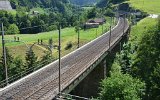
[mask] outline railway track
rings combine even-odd
[[[0,100],[49,100],[51,99],[58,94],[58,61],[56,61],[52,63],[33,73],[8,86],[1,90],[0,91]],[[71,83],[90,66],[100,57],[104,54],[103,53],[109,49],[109,32],[103,35],[97,39],[91,42],[75,51],[68,55],[62,58],[61,63],[61,82],[62,90],[65,88]],[[118,38],[122,35],[123,35],[123,29],[127,30],[129,26],[128,27],[128,22],[121,18],[120,17],[118,25],[112,30],[111,40],[111,44],[114,44]]]

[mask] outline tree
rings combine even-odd
[[[104,15],[112,17],[116,14],[109,8],[108,7],[105,11]]]
[[[48,41],[49,51],[51,51],[53,47],[53,39],[51,37]]]
[[[3,62],[3,57],[1,57],[0,62],[0,81],[5,80],[5,68]]]
[[[9,52],[8,48],[6,48],[6,65],[8,69],[8,70],[8,76],[12,76],[12,73],[9,69],[11,69],[13,65],[13,60],[14,58],[13,57]],[[0,76],[1,80],[4,80],[6,78],[5,73],[4,59],[3,55],[1,58],[0,67],[1,70],[0,71],[1,71]]]
[[[87,18],[91,19],[89,18],[95,18],[97,14],[96,8],[92,8],[88,13]]]
[[[160,30],[160,14],[158,17],[158,25],[157,23],[158,27],[159,32]]]
[[[14,75],[18,74],[23,71],[25,70],[23,64],[23,60],[18,56],[19,57],[15,57],[13,60],[13,62],[14,66],[12,66],[11,71],[12,75]]]
[[[26,53],[26,57],[25,58],[26,62],[25,65],[26,69],[27,69],[31,72],[33,72],[35,67],[36,67],[37,63],[37,57],[33,51],[31,47]]]
[[[9,34],[19,34],[20,32],[18,26],[16,24],[13,24],[9,25],[9,26],[6,33]]]
[[[145,99],[159,100],[160,98],[160,69],[160,49],[159,51],[160,45],[160,32],[157,27],[154,26],[147,31],[142,38],[137,51],[136,59],[134,60],[134,64],[132,70],[134,74],[135,72],[134,76],[138,77],[145,81],[146,83],[146,94]]]
[[[40,66],[42,66],[42,67],[52,62],[53,60],[54,62],[54,59],[52,55],[52,52],[48,51],[44,51],[45,54],[42,58],[40,62],[41,63]]]
[[[127,43],[123,45],[123,49],[121,51],[119,55],[117,55],[117,59],[118,63],[121,67],[122,73],[127,74],[125,73],[131,74],[132,59],[132,55],[131,44],[130,43]]]
[[[100,98],[98,99],[103,100],[141,100],[143,93],[144,95],[145,84],[138,79],[134,78],[128,74],[122,74],[121,71],[121,67],[117,64],[119,63],[114,63],[113,67],[112,65],[111,76],[102,81],[101,86]]]
[[[48,31],[50,31],[57,30],[57,26],[56,25],[52,25],[48,27],[47,30]]]

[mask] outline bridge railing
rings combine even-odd
[[[48,62],[49,61],[50,62],[54,60],[46,60],[44,61],[39,63],[38,66],[34,66],[23,71],[19,73],[12,76],[8,77],[8,83],[10,84],[18,80],[23,77],[24,77],[30,73],[31,73],[36,70],[37,70],[42,67],[43,67],[44,63],[47,61]],[[1,82],[0,80],[0,88],[2,88],[6,86],[7,85],[6,80],[2,80]],[[8,69],[8,71],[9,71],[13,69]]]

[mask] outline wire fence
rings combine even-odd
[[[37,66],[33,66],[21,72],[19,72],[19,73],[12,76],[8,77],[8,83],[10,84],[21,78],[22,78],[31,73],[41,68],[46,65],[54,61],[56,59],[53,59],[49,60],[45,60],[41,62],[39,62]],[[7,85],[6,80],[2,80],[1,82],[0,80],[0,88],[2,88],[6,86]],[[11,69],[7,70],[9,71],[13,70]],[[48,62],[49,62],[49,63],[45,63]]]

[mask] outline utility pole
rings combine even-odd
[[[111,24],[110,22],[111,26],[112,28],[112,24],[113,20],[112,17],[110,17],[111,19]]]
[[[80,26],[80,19],[78,15],[78,44],[77,48],[81,47],[80,46],[80,28],[79,30]]]
[[[59,26],[59,44],[58,48],[59,54],[59,92],[61,95],[61,25],[60,22],[58,28]]]
[[[97,37],[97,27],[96,29],[96,39]]]
[[[105,23],[102,23],[102,35],[103,33],[103,24]]]
[[[3,64],[5,68],[5,73],[6,83],[8,86],[8,71],[6,57],[6,51],[5,44],[4,35],[4,31],[3,22],[2,25],[2,41],[3,55]]]
[[[111,37],[111,27],[110,25],[110,29],[109,40],[109,49],[110,49]]]
[[[124,20],[124,24],[123,31],[123,36],[125,32],[125,13],[123,19]]]
[[[104,22],[103,15],[103,7],[102,10],[101,15],[102,13],[101,17],[102,21],[102,35],[103,33],[103,26]]]
[[[80,46],[80,37],[79,26],[78,27],[78,47],[77,48],[81,47]]]

